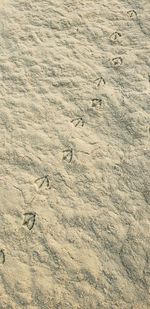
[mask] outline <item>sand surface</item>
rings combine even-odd
[[[144,0],[57,0],[0,0],[0,309],[150,309],[150,146],[150,0]]]

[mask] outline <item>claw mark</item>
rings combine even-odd
[[[36,214],[31,212],[27,212],[29,213],[24,213],[24,217],[25,215],[23,224],[24,226],[25,224],[30,231],[33,227],[35,222],[35,218]]]
[[[122,65],[123,61],[122,57],[116,57],[112,58],[112,63],[114,66],[118,66]]]
[[[116,41],[122,36],[120,32],[113,32],[110,37],[111,41]]]
[[[47,175],[44,176],[39,178],[38,177],[35,181],[35,183],[39,183],[40,181],[39,188],[40,189],[42,187],[45,182],[46,182],[47,189],[48,188],[50,188],[49,176]]]
[[[128,12],[127,10],[127,15],[131,18],[137,17],[137,14],[135,10],[129,10]]]
[[[4,264],[5,262],[5,255],[4,250],[0,250],[0,264]]]
[[[99,99],[95,98],[93,99],[92,100],[92,108],[101,108],[102,104],[102,99]]]
[[[97,79],[93,81],[96,82],[97,82],[97,87],[99,87],[101,85],[105,85],[106,83],[105,79],[103,77],[99,77],[101,78],[97,78]]]
[[[75,127],[76,127],[81,123],[82,128],[83,127],[85,122],[84,123],[84,119],[82,117],[78,117],[78,118],[73,119],[72,118],[71,123],[74,123]]]
[[[71,149],[67,149],[63,151],[63,160],[64,160],[69,163],[72,161],[73,153],[72,147]]]

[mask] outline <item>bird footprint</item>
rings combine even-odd
[[[132,19],[136,17],[137,17],[137,12],[134,10],[129,10],[128,12],[127,10],[127,15]]]
[[[71,163],[73,156],[73,152],[72,148],[68,149],[67,149],[63,151],[63,160],[69,163]]]
[[[83,128],[84,124],[84,119],[82,117],[78,117],[79,118],[72,119],[71,122],[72,124],[73,122],[75,127],[77,127],[80,123]]]
[[[102,99],[95,98],[93,99],[92,100],[92,108],[97,109],[101,109],[102,105]]]
[[[35,184],[36,182],[39,188],[40,189],[44,184],[45,183],[46,183],[46,187],[49,188],[50,188],[50,186],[49,175],[45,175],[45,176],[38,178],[35,180]]]
[[[100,77],[95,80],[93,81],[95,82],[97,87],[105,85],[106,83],[105,79],[102,77]]]
[[[121,66],[123,62],[122,56],[121,58],[120,56],[118,57],[111,58],[113,59],[111,61],[114,66]]]
[[[35,222],[35,218],[36,214],[32,212],[27,212],[29,213],[24,213],[24,220],[23,225],[27,226],[27,227],[30,231],[33,227]]]
[[[115,41],[114,42],[119,40],[120,37],[121,39],[121,35],[122,36],[120,32],[113,32],[110,37],[111,41]]]

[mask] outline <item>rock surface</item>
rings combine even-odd
[[[133,1],[113,0],[58,0],[2,0],[0,4],[0,165],[0,309],[150,309],[150,147],[150,116],[149,112],[150,98],[150,6],[149,0]]]

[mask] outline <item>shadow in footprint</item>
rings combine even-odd
[[[4,264],[5,262],[5,254],[3,249],[1,249],[0,252],[0,264]]]

